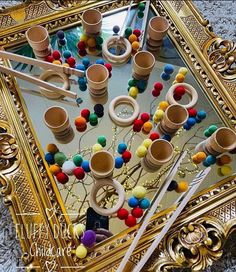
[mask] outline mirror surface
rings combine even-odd
[[[147,188],[147,197],[151,200],[163,181],[169,168],[182,150],[187,150],[187,155],[177,173],[175,178],[178,182],[185,179],[189,184],[199,170],[204,168],[203,164],[196,165],[192,163],[191,157],[194,153],[194,149],[197,144],[205,139],[204,130],[213,124],[219,127],[224,125],[214,108],[195,79],[193,74],[189,71],[184,81],[192,86],[197,90],[199,98],[195,109],[206,111],[207,117],[200,123],[195,125],[188,131],[181,128],[171,142],[174,146],[174,158],[155,173],[147,173],[140,165],[140,160],[135,153],[138,146],[149,136],[142,133],[134,133],[131,126],[124,128],[115,125],[108,116],[108,107],[111,100],[120,95],[127,95],[128,82],[132,75],[132,60],[126,64],[121,66],[113,66],[112,75],[109,81],[107,102],[104,103],[104,116],[98,120],[98,126],[92,126],[88,123],[87,130],[81,133],[77,131],[74,125],[74,119],[79,116],[82,109],[87,108],[92,112],[95,104],[105,102],[92,99],[87,90],[83,92],[79,90],[78,79],[74,76],[70,77],[71,90],[77,93],[83,102],[78,105],[75,100],[67,98],[59,100],[49,100],[40,93],[38,86],[18,79],[18,82],[35,131],[43,149],[46,154],[46,146],[50,143],[55,143],[61,152],[64,152],[68,159],[77,153],[82,155],[84,159],[89,160],[92,153],[92,146],[97,142],[97,138],[103,134],[106,138],[106,144],[104,148],[116,157],[120,157],[117,151],[117,147],[120,142],[125,142],[132,154],[131,161],[119,169],[115,169],[114,176],[123,186],[126,192],[126,199],[130,198],[132,189],[137,185],[142,185]],[[148,112],[153,116],[159,102],[165,100],[166,93],[171,86],[179,69],[186,66],[170,39],[166,37],[158,55],[145,92],[138,94],[137,101],[140,107],[140,112]],[[85,222],[86,212],[90,205],[89,201],[91,189],[94,182],[89,172],[81,182],[71,175],[68,183],[63,185],[56,182],[68,213],[73,222]],[[68,143],[62,143],[58,141],[44,123],[43,117],[46,110],[50,107],[55,105],[63,107],[67,110],[74,135],[71,136],[72,140],[68,138]],[[82,31],[81,25],[65,31],[67,42],[66,47],[58,47],[56,36],[51,35],[51,44],[53,49],[62,51],[68,48],[79,64],[82,61],[77,52],[77,44]],[[105,40],[113,34],[112,29],[114,25],[122,26],[126,14],[125,10],[103,17],[102,35]],[[98,191],[98,200],[109,209],[117,200],[117,195],[112,187],[106,187]],[[217,173],[219,166],[214,164],[210,173],[198,190],[206,189],[223,178]],[[12,62],[13,68],[38,77],[42,71],[38,68]],[[109,230],[114,234],[118,233],[126,228],[125,223],[114,217],[109,219]],[[161,210],[170,207],[179,195],[174,191],[166,193],[161,203]],[[163,81],[160,76],[166,63],[172,64],[175,69],[169,81]],[[27,43],[18,47],[10,50],[15,53],[33,57],[33,51]],[[125,105],[119,105],[116,109],[116,113],[126,118],[132,113],[132,107]],[[165,87],[157,99],[152,96],[154,82],[162,82]],[[100,56],[87,56],[93,64]],[[137,13],[137,9],[133,8],[129,22]],[[149,19],[155,14],[150,10]],[[124,206],[131,211],[126,202]],[[186,103],[186,97],[180,103]],[[142,20],[138,20],[137,25],[141,24]],[[59,86],[63,85],[59,82],[55,82]]]

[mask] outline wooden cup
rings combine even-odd
[[[133,58],[133,69],[134,73],[142,77],[149,76],[152,71],[154,67],[155,63],[155,58],[152,53],[151,53],[147,51],[140,51],[136,53]]]
[[[33,26],[26,31],[25,35],[27,39],[28,42],[33,49],[34,50],[39,51],[48,50],[49,44],[49,35],[47,29],[41,26]]]
[[[50,44],[47,49],[40,51],[33,49],[34,53],[36,58],[40,59],[44,58],[44,59],[52,53],[52,48]]]
[[[101,96],[105,94],[107,89],[108,83],[109,73],[107,69],[104,65],[98,64],[94,64],[90,66],[89,67],[86,71],[86,76],[90,93],[94,95],[95,96]]]
[[[151,18],[149,22],[147,32],[150,38],[150,39],[158,41],[163,40],[163,39],[167,33],[169,26],[169,22],[164,17],[158,16],[154,16],[156,17]]]
[[[168,134],[170,135],[175,134],[178,130],[178,129],[182,127],[184,123],[186,123],[187,120],[189,116],[188,112],[184,106],[174,104],[169,106],[168,106],[165,112],[164,116],[159,125],[158,128],[159,131],[164,134]]]
[[[52,132],[55,136],[62,138],[66,136],[66,135],[70,133],[71,127],[69,121],[69,117],[67,111],[63,108],[59,106],[52,106],[45,111],[44,116],[44,121],[46,125]]]
[[[96,34],[100,32],[102,25],[102,14],[97,10],[93,9],[89,9],[85,11],[84,11],[82,15],[82,25],[85,33],[92,34]]]
[[[141,164],[144,169],[148,172],[153,172],[157,171],[160,167],[171,160],[173,156],[174,152],[173,147],[171,143],[163,139],[158,139],[154,141],[153,141],[151,145],[149,146],[147,154],[141,161]]]
[[[115,165],[115,161],[113,156],[110,152],[103,150],[101,151],[99,151],[93,154],[90,160],[90,168],[93,175],[96,179],[100,179],[112,176]]]
[[[231,129],[226,127],[222,127],[222,128],[217,129],[209,138],[201,142],[197,145],[195,149],[197,152],[202,151],[208,154],[208,155],[212,155],[217,156],[223,153],[228,152],[236,148],[236,135],[235,131]]]

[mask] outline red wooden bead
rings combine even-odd
[[[133,131],[138,132],[140,132],[142,128],[143,124],[143,121],[140,119],[136,119],[134,122],[133,127]]]
[[[105,65],[104,65],[108,70],[110,73],[112,70],[112,65],[109,63],[105,63]]]
[[[160,135],[156,132],[152,132],[149,137],[152,141],[153,141],[160,138]]]
[[[134,28],[133,33],[136,37],[139,37],[141,35],[141,31],[139,29],[135,29]]]
[[[174,96],[173,96],[176,101],[178,101],[182,99],[182,96],[178,95],[179,94],[174,94]]]
[[[197,114],[197,110],[193,108],[187,109],[188,112],[190,117],[195,117]]]
[[[156,89],[152,90],[152,94],[154,97],[158,97],[160,95],[160,91],[158,90],[154,90]]]
[[[117,217],[122,220],[126,219],[128,217],[129,213],[127,209],[123,208],[119,209],[117,213]]]
[[[132,227],[136,225],[136,218],[134,216],[130,215],[127,215],[129,216],[125,219],[125,223],[127,225],[125,226]]]
[[[141,119],[144,123],[150,120],[150,115],[148,113],[144,112],[145,113],[142,113],[140,117]]]
[[[163,84],[160,82],[156,82],[154,85],[154,89],[158,91],[162,91],[163,87]]]
[[[52,63],[54,61],[54,57],[51,55],[48,56],[44,59],[48,62]]]
[[[123,152],[122,157],[125,163],[129,162],[132,156],[131,152],[127,150]]]
[[[81,114],[82,117],[86,119],[87,123],[89,120],[90,113],[89,109],[83,109],[80,114]]]
[[[85,172],[83,168],[82,167],[78,167],[74,169],[73,173],[77,179],[82,180],[85,176]]]
[[[84,41],[81,41],[77,44],[78,48],[78,49],[83,50],[85,49],[86,45]]]
[[[68,63],[70,67],[74,67],[76,63],[76,61],[74,57],[70,57],[67,59],[67,63]]]
[[[132,209],[131,213],[135,218],[139,218],[142,217],[143,213],[143,211],[140,207],[136,207]]]
[[[54,50],[56,51],[53,51],[52,55],[55,60],[60,60],[61,56],[60,52],[58,50]]]
[[[174,93],[175,94],[179,96],[183,96],[185,93],[186,92],[184,87],[183,86],[179,86],[175,88]]]
[[[57,181],[62,184],[64,184],[68,182],[69,178],[65,173],[61,172],[57,174],[56,177]]]

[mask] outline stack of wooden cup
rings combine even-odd
[[[223,153],[233,151],[236,147],[236,135],[235,131],[231,129],[226,127],[222,127],[222,128],[217,129],[209,138],[201,142],[196,146],[195,150],[198,152],[202,151],[209,155],[217,156]]]
[[[89,38],[95,38],[101,35],[102,19],[103,18],[101,12],[95,9],[89,9],[83,12],[81,20],[83,28],[84,34]],[[96,55],[96,54],[101,52],[97,51],[90,51],[89,46],[86,51],[90,54]]]
[[[152,53],[151,53],[147,51],[140,51],[136,53],[133,58],[133,71],[132,76],[137,80],[148,80],[151,73],[154,67],[155,63],[155,58]]]
[[[109,75],[108,69],[103,65],[99,64],[94,64],[90,66],[89,67],[86,71],[86,76],[88,84],[88,88],[91,95],[92,96],[96,98],[101,97],[107,94],[107,90]]]
[[[167,134],[171,136],[172,137],[178,130],[180,128],[185,124],[189,116],[188,112],[185,107],[181,106],[183,105],[171,104],[173,105],[168,106],[166,110],[165,111],[163,118],[159,124],[157,128],[158,132],[161,134]]]
[[[33,26],[27,30],[25,34],[28,42],[32,48],[36,58],[42,60],[44,60],[47,56],[51,54],[52,49],[50,44],[49,35],[47,29],[41,26]]]
[[[70,136],[72,129],[69,120],[68,112],[63,108],[59,106],[52,106],[45,111],[44,116],[44,121],[46,125],[52,132],[57,139],[62,140]]]
[[[162,45],[164,37],[166,36],[169,26],[168,20],[163,17],[159,16],[154,16],[156,17],[151,18],[148,25],[147,34],[147,40],[146,45],[147,43],[147,49],[151,51],[158,51]]]
[[[170,161],[173,157],[174,152],[172,144],[166,140],[162,139],[158,139],[154,141],[153,141],[151,145],[149,147],[146,156],[141,160],[141,164],[144,170],[148,172],[156,172],[161,166]]]

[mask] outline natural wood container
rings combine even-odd
[[[149,36],[150,39],[157,41],[164,40],[162,39],[166,36],[169,26],[169,22],[164,17],[158,16],[152,17],[149,21],[147,32]]]
[[[33,49],[34,50],[39,51],[48,50],[49,44],[49,35],[47,29],[41,26],[33,26],[27,30],[25,34],[26,37],[28,42]]]
[[[85,33],[88,34],[96,34],[100,33],[100,32],[102,25],[102,14],[97,10],[93,9],[89,9],[85,11],[84,11],[82,15],[82,25]]]
[[[155,64],[155,58],[152,53],[151,53],[147,51],[140,51],[136,53],[133,58],[133,72],[139,76],[144,77],[149,76],[153,69]]]

